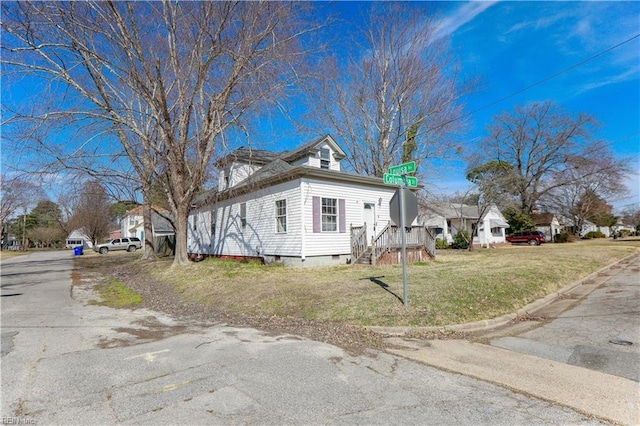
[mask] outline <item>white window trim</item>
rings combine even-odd
[[[275,234],[286,234],[288,231],[288,215],[286,199],[275,200]],[[284,215],[280,215],[278,209],[278,202],[284,202]],[[284,219],[284,230],[279,230],[279,219],[283,217]]]
[[[339,206],[338,199],[329,197],[321,197],[320,204],[320,229],[321,233],[339,233],[339,210],[338,212]],[[323,212],[324,200],[334,200],[335,214],[329,214]],[[325,221],[323,220],[325,216],[330,216],[335,217],[335,230],[325,230],[324,227]]]

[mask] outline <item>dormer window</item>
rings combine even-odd
[[[321,148],[320,151],[320,167],[323,169],[329,169],[330,167],[330,150],[327,148]]]

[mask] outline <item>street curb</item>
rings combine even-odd
[[[373,326],[364,327],[368,330],[386,335],[401,336],[414,332],[449,332],[453,331],[466,332],[485,331],[505,325],[517,318],[531,314],[545,307],[555,301],[558,297],[591,280],[603,273],[630,259],[640,256],[640,252],[636,252],[602,268],[577,281],[569,284],[561,289],[529,304],[519,309],[514,313],[506,314],[496,318],[468,323],[439,326],[424,327],[414,326],[395,327]],[[584,297],[592,291],[591,290],[582,297]]]

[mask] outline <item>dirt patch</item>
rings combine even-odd
[[[126,337],[102,338],[97,346],[104,349],[109,348],[122,347],[162,340],[166,338],[184,333],[190,328],[185,325],[181,325],[171,326],[161,323],[153,317],[148,317],[145,319],[135,321],[131,324],[140,326],[139,328],[135,327],[120,327],[112,329],[119,333],[129,335]]]
[[[145,275],[133,272],[126,264],[109,263],[105,267],[104,272],[116,277],[141,295],[144,301],[140,307],[166,314],[182,323],[195,324],[225,324],[236,327],[249,327],[259,329],[273,335],[292,334],[341,347],[351,354],[356,355],[362,354],[369,348],[384,349],[383,339],[385,336],[362,327],[311,320],[294,317],[271,317],[231,313],[216,308],[215,303],[207,305],[184,301],[172,285],[152,280]],[[127,335],[102,340],[98,345],[102,348],[107,348],[127,346],[165,338],[186,331],[186,326],[170,326],[158,324],[138,324],[142,327],[120,328],[114,330]],[[81,271],[81,281],[88,286],[91,281],[95,286],[102,281],[102,267],[86,271]]]

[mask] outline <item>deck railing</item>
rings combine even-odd
[[[385,252],[400,249],[402,245],[402,235],[399,227],[387,224],[376,238],[373,239],[372,244],[373,248],[372,252],[372,263],[375,264],[375,261],[381,257]],[[431,258],[435,258],[435,239],[429,230],[424,226],[414,226],[405,229],[405,240],[407,248],[412,248],[423,247]]]
[[[355,264],[365,253],[367,251],[366,228],[366,223],[362,226],[350,226],[351,244],[351,255],[352,257],[351,262]]]

